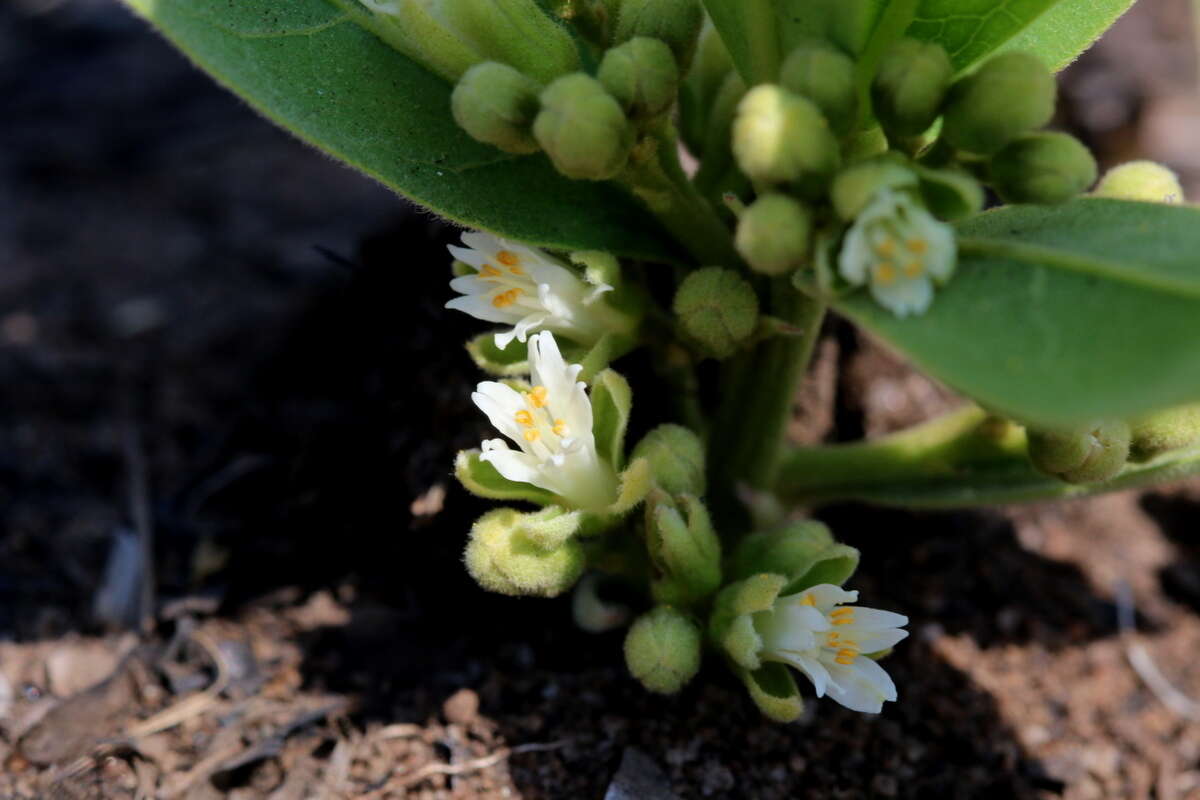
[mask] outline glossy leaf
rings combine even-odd
[[[957,71],[965,71],[988,55],[1000,49],[1022,50],[1036,55],[1056,71],[1067,65],[1086,49],[1132,4],[1133,0],[922,0],[909,34],[920,39],[936,42],[946,48]]]
[[[202,68],[280,126],[378,180],[404,196],[456,222],[536,245],[560,249],[598,249],[655,260],[672,259],[676,251],[650,215],[620,189],[610,184],[570,181],[556,173],[543,155],[515,157],[474,141],[456,126],[450,114],[450,84],[385,44],[365,28],[371,17],[352,0],[239,0],[126,0]]]
[[[959,225],[960,255],[958,270],[924,315],[900,319],[874,302],[865,291],[838,300],[836,308],[912,360],[918,367],[995,411],[1025,422],[1051,426],[1127,416],[1200,399],[1200,214],[1198,208],[1090,198],[1055,207],[1016,206],[988,212]]]

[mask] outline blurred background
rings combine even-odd
[[[913,635],[892,660],[902,700],[872,720],[819,701],[799,726],[764,724],[734,682],[714,667],[676,698],[649,697],[623,672],[619,632],[592,637],[573,628],[569,601],[514,600],[478,592],[458,562],[468,526],[481,509],[449,476],[454,451],[477,444],[485,428],[467,396],[478,376],[460,344],[478,326],[444,311],[451,228],[260,120],[112,0],[4,0],[0,12],[0,797],[517,798],[1200,797],[1200,669],[1200,483],[1063,504],[970,513],[908,514],[839,506],[820,515],[866,554],[857,584],[867,604],[909,613]],[[1179,171],[1191,200],[1200,199],[1200,114],[1194,20],[1187,0],[1143,0],[1061,78],[1060,123],[1092,145],[1103,165],[1152,158]],[[888,432],[953,406],[955,399],[836,322],[829,324],[791,432],[799,440],[839,440]]]

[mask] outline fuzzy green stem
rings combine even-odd
[[[869,442],[794,449],[785,456],[775,484],[775,490],[786,502],[803,505],[817,505],[850,500],[894,507],[923,508],[950,508],[1072,498],[1149,485],[1200,474],[1200,447],[1172,452],[1145,464],[1127,466],[1123,472],[1109,481],[1083,485],[1070,484],[1035,471],[1026,455],[1024,432],[1018,426],[1003,422],[972,406],[907,430]]]

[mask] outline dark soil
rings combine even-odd
[[[478,591],[458,562],[467,527],[486,506],[465,494],[448,474],[454,451],[478,443],[485,425],[467,397],[478,373],[458,344],[479,328],[464,316],[445,313],[448,228],[256,118],[120,9],[100,0],[9,0],[0,11],[0,553],[0,798],[602,798],[626,755],[641,752],[678,798],[1200,798],[1200,664],[1200,483],[1082,502],[974,512],[915,514],[836,506],[819,514],[865,555],[856,583],[865,604],[907,612],[913,634],[887,662],[902,695],[877,718],[814,700],[799,724],[765,723],[732,679],[715,665],[677,697],[648,696],[623,670],[620,633],[588,635],[572,626],[569,602],[506,598]],[[1185,1],[1146,0],[1064,78],[1064,120],[1111,161],[1149,154],[1177,166],[1200,197],[1200,120]],[[792,428],[798,439],[841,439],[886,432],[951,407],[955,399],[834,322]],[[155,606],[143,634],[114,632],[137,619],[138,528],[153,530]],[[654,405],[641,398],[638,425],[653,424]],[[1118,608],[1133,612],[1135,632],[1118,626]]]

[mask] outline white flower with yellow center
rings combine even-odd
[[[838,261],[840,274],[850,283],[856,285],[868,284],[875,300],[900,317],[922,313],[931,305],[934,283],[942,284],[953,274],[957,258],[956,243],[952,227],[935,218],[907,193],[883,188],[859,214],[846,236]]]
[[[618,483],[614,469],[598,457],[592,427],[592,407],[583,382],[576,381],[582,365],[566,365],[552,333],[544,332],[529,338],[530,390],[521,392],[503,383],[488,381],[479,383],[472,399],[497,429],[521,449],[514,450],[502,439],[484,440],[480,460],[491,463],[503,477],[511,481],[530,484],[557,494],[574,508],[601,512],[616,500]]]
[[[511,329],[495,334],[496,347],[503,349],[515,338],[524,343],[529,333],[537,329],[553,331],[583,344],[592,344],[613,326],[615,313],[598,300],[602,294],[613,289],[607,284],[589,285],[566,266],[544,252],[505,241],[480,231],[463,234],[462,240],[466,247],[448,247],[455,258],[474,269],[476,274],[454,278],[449,286],[462,295],[446,303],[446,308],[460,310],[482,320],[512,325]]]
[[[897,700],[896,687],[886,671],[866,655],[889,649],[909,634],[900,628],[908,622],[907,617],[892,612],[842,604],[856,602],[859,593],[828,584],[821,584],[799,593],[778,598],[771,609],[755,615],[754,626],[763,643],[759,658],[785,663],[803,672],[811,681],[818,697],[828,695],[847,708],[861,712],[880,713],[883,702]]]

